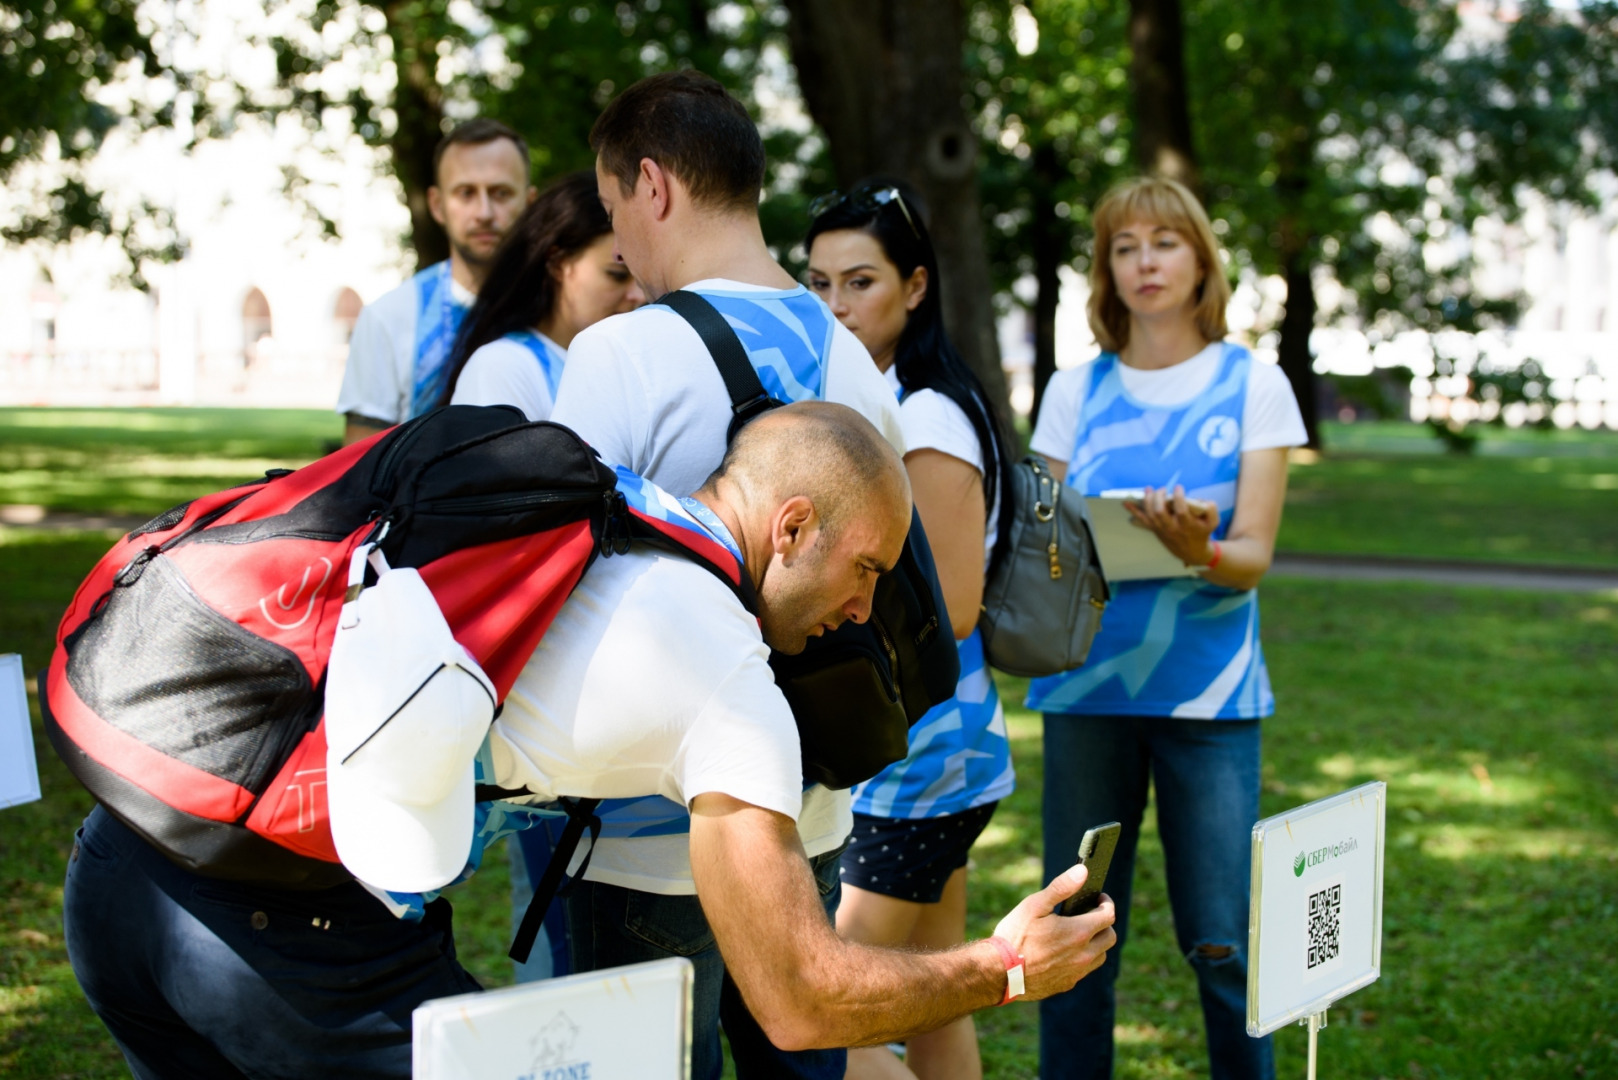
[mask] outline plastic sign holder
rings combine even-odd
[[[428,1001],[413,1012],[413,1078],[419,1080],[689,1080],[694,966],[685,958],[672,958]]]
[[[1328,1006],[1379,978],[1385,845],[1386,783],[1377,780],[1258,822],[1252,832],[1251,898],[1248,949],[1247,1034],[1257,1038],[1294,1022],[1309,1026],[1308,1078],[1315,1079],[1318,1032],[1325,1027]]]
[[[38,800],[41,796],[26,689],[22,658],[18,653],[0,654],[0,809]]]

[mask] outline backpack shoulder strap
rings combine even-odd
[[[698,293],[676,289],[664,295],[655,302],[668,307],[683,318],[698,333],[720,372],[732,403],[733,416],[727,432],[727,445],[741,427],[761,413],[784,404],[766,392],[737,334],[712,304]]]
[[[712,573],[734,593],[748,612],[756,616],[758,611],[756,592],[744,566],[719,543],[680,526],[675,526],[643,512],[630,509],[630,534],[633,540],[682,555]]]

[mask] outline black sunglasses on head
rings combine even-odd
[[[898,187],[869,185],[855,189],[846,195],[834,190],[811,201],[808,208],[812,219],[846,204],[859,213],[875,213],[882,207],[891,203],[897,204],[914,236],[919,240],[921,235]]]

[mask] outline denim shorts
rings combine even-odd
[[[998,802],[992,802],[954,814],[924,819],[900,819],[854,814],[854,828],[840,866],[842,884],[904,900],[925,903],[937,903],[952,872],[967,864],[969,851],[992,817]]]

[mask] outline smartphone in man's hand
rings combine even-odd
[[[1081,840],[1077,861],[1089,870],[1087,881],[1080,890],[1061,905],[1060,914],[1066,916],[1081,915],[1098,907],[1111,860],[1121,832],[1121,825],[1116,821],[1089,828]]]

